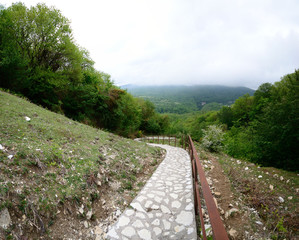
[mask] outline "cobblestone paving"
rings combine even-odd
[[[124,240],[129,239],[193,239],[197,239],[194,209],[193,194],[192,178],[190,158],[187,152],[181,148],[173,147],[166,145],[150,144],[161,147],[167,150],[166,157],[149,180],[145,186],[138,195],[132,202],[129,208],[126,209],[117,221],[110,229],[107,234],[108,239],[120,239]]]

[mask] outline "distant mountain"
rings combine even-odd
[[[166,85],[162,86],[147,86],[129,85],[125,85],[120,87],[125,89],[134,96],[143,98],[150,101],[154,103],[158,112],[163,113],[178,113],[180,114],[200,110],[207,104],[213,103],[217,103],[218,106],[225,105],[230,105],[238,98],[243,95],[247,93],[253,95],[255,91],[252,89],[245,87],[232,87],[216,85],[205,85],[183,86],[185,85],[177,86],[170,86]]]

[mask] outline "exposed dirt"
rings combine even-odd
[[[227,176],[225,175],[221,166],[216,158],[211,154],[205,152],[205,160],[202,160],[202,164],[204,168],[206,175],[207,180],[210,186],[210,188],[217,202],[219,212],[224,223],[226,229],[228,233],[230,239],[262,239],[266,238],[265,230],[262,225],[256,224],[252,227],[250,218],[252,214],[256,215],[255,218],[259,218],[258,217],[255,211],[246,206],[246,205],[239,196],[232,191],[231,183]]]
[[[72,208],[70,203],[68,208],[68,206],[64,204],[63,209],[62,207],[55,223],[50,229],[53,239],[96,239],[104,239],[108,226],[115,222],[120,214],[130,203],[143,186],[138,186],[137,183],[140,182],[146,183],[149,178],[163,159],[165,156],[165,152],[156,160],[154,165],[151,161],[145,161],[144,170],[136,175],[136,181],[132,186],[132,190],[128,190],[120,191],[122,185],[117,181],[110,181],[99,189],[99,199],[95,200],[90,207],[92,210],[92,216],[90,220],[86,220],[86,209],[83,214],[78,214],[78,209]]]
[[[59,202],[54,214],[49,213],[45,215],[36,209],[27,207],[24,214],[16,208],[10,208],[10,212],[11,222],[15,224],[7,232],[0,228],[0,239],[5,239],[5,236],[9,236],[11,232],[14,237],[11,239],[19,239],[23,240],[36,239],[55,239],[59,240],[66,239],[105,239],[105,234],[109,225],[113,224],[121,213],[130,203],[165,157],[165,151],[161,149],[161,155],[157,154],[156,158],[150,157],[147,159],[141,159],[142,170],[134,174],[134,181],[130,181],[131,186],[124,186],[124,179],[118,177],[120,173],[126,169],[121,161],[117,163],[119,166],[114,165],[113,172],[104,168],[101,169],[107,173],[103,174],[105,177],[100,185],[97,184],[97,178],[93,175],[87,177],[88,187],[87,191],[95,193],[91,199],[80,199],[68,198],[63,202]],[[105,164],[110,165],[115,156],[107,157]],[[35,172],[42,172],[38,167],[32,167],[31,170]],[[26,199],[28,202],[33,201],[32,196],[28,196]],[[22,178],[23,183],[31,179]],[[45,226],[43,219],[48,219],[47,223]],[[15,196],[10,196],[12,200]],[[125,177],[129,177],[129,171],[128,175]],[[40,217],[41,221],[38,220]]]

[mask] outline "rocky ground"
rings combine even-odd
[[[299,239],[298,234],[299,213],[298,210],[298,174],[287,172],[271,168],[263,168],[248,162],[234,159],[223,154],[214,154],[207,152],[198,146],[198,150],[206,175],[207,179],[213,194],[230,239]],[[206,227],[210,228],[207,212],[205,211]]]

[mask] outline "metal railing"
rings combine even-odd
[[[228,240],[228,237],[222,221],[220,217],[219,212],[216,205],[212,194],[205,176],[205,174],[199,159],[198,155],[191,137],[188,135],[189,144],[188,148],[191,159],[193,179],[194,194],[195,208],[195,213],[200,215],[200,220],[203,238],[204,240],[207,239],[202,211],[201,202],[199,191],[199,183],[201,186],[202,194],[208,211],[210,222],[212,227],[213,235],[213,239],[218,240]],[[198,182],[198,175],[200,180]]]
[[[148,143],[167,144],[172,146],[184,148],[186,150],[188,146],[188,137],[185,135],[177,136],[173,135],[169,135],[165,136],[166,135],[161,135],[159,136],[145,136],[140,138],[134,139],[136,140],[143,141]]]
[[[194,193],[194,197],[195,213],[200,216],[200,221],[202,234],[202,238],[205,240],[207,239],[206,232],[202,210],[200,195],[200,189],[204,200],[205,205],[206,205],[210,221],[212,228],[213,235],[213,239],[218,240],[229,240],[227,233],[225,229],[215,202],[207,181],[205,175],[204,171],[200,162],[198,155],[191,137],[189,136],[183,135],[178,138],[177,136],[149,136],[138,139],[147,142],[173,145],[174,146],[181,147],[188,150],[191,159],[193,180]]]

